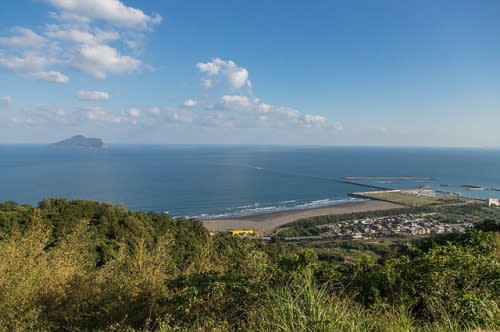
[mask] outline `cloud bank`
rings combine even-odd
[[[7,36],[0,36],[0,67],[10,71],[22,78],[60,83],[67,83],[70,79],[67,70],[75,70],[99,79],[104,79],[111,74],[125,74],[137,71],[144,67],[142,60],[131,54],[126,53],[133,50],[136,54],[146,33],[152,31],[153,27],[162,22],[162,17],[157,14],[148,15],[139,9],[127,6],[118,0],[46,0],[56,11],[49,15],[55,21],[38,28],[36,32],[27,27],[12,27]]]

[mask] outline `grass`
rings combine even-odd
[[[297,276],[297,279],[291,281],[285,286],[269,290],[264,312],[259,323],[263,330],[276,331],[360,331],[367,330],[366,319],[361,319],[364,314],[363,308],[357,304],[345,299],[341,299],[330,295],[326,287],[318,287],[314,284],[311,271],[306,271],[305,273]]]
[[[466,331],[487,331],[480,330],[475,326],[466,326],[451,318],[441,321],[437,321],[430,323],[420,322],[413,318],[409,307],[405,305],[397,305],[389,306],[380,302],[369,308],[363,307],[345,295],[332,293],[326,286],[318,287],[314,282],[311,271],[296,275],[287,285],[268,290],[263,310],[258,316],[255,327],[248,330],[263,331],[305,331],[321,332],[338,331],[394,332],[409,331],[422,332],[441,331],[445,332]]]
[[[370,198],[382,200],[405,205],[415,207],[419,207],[435,205],[458,203],[465,203],[465,200],[461,198],[453,196],[432,196],[434,197],[426,196],[419,196],[408,194],[401,192],[396,192],[393,191],[389,192],[382,192],[364,193],[362,195]]]

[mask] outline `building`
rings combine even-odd
[[[500,206],[500,199],[496,198],[498,199],[490,198],[488,202],[488,205],[489,207],[494,206]]]

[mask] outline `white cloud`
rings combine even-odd
[[[84,109],[85,111],[85,115],[88,120],[102,122],[116,124],[118,124],[122,122],[122,118],[119,116],[108,113],[102,110],[102,108],[98,107],[94,107],[92,108],[88,108]]]
[[[337,121],[336,123],[335,121],[334,128],[335,130],[342,131],[344,128],[343,124],[341,122]]]
[[[104,79],[110,74],[120,74],[134,72],[141,68],[147,68],[137,56],[141,54],[141,48],[146,33],[151,30],[152,26],[161,22],[161,17],[146,15],[142,10],[124,5],[120,0],[43,0],[58,8],[57,12],[49,15],[52,19],[57,20],[56,24],[47,24],[38,28],[36,32],[26,27],[16,27],[11,29],[9,36],[0,36],[0,66],[5,68],[24,78],[50,81],[60,83],[66,83],[70,79],[55,66],[75,69],[100,79]],[[135,54],[128,56],[127,51]]]
[[[236,119],[228,117],[224,114],[218,113],[214,113],[212,114],[208,114],[200,117],[196,120],[196,124],[200,126],[210,127],[227,128],[232,128],[236,126]]]
[[[142,10],[124,5],[121,1],[117,0],[45,0],[62,11],[63,15],[84,18],[99,20],[103,20],[115,25],[129,28],[150,29],[152,25],[158,24],[162,21],[162,17],[157,14],[151,16],[144,13]]]
[[[320,115],[314,115],[308,114],[302,115],[299,111],[292,108],[267,104],[262,102],[257,98],[251,99],[243,95],[223,95],[218,104],[212,106],[212,109],[219,110],[223,110],[229,112],[235,112],[246,116],[247,121],[252,119],[252,118],[261,122],[270,122],[274,120],[276,122],[283,122],[283,121],[308,128],[324,126],[327,122],[327,118]]]
[[[161,113],[161,109],[158,107],[152,107],[147,110],[148,113],[155,116],[159,116]]]
[[[62,11],[64,12],[57,13],[59,12],[49,12],[49,17],[56,20],[63,22],[68,22],[81,24],[85,24],[90,22],[90,18],[85,16],[79,15],[74,13],[66,12]]]
[[[212,61],[205,63],[200,62],[196,64],[197,68],[203,73],[204,73],[210,77],[221,77],[225,79],[233,89],[234,88],[238,89],[244,86],[252,87],[248,78],[249,74],[248,70],[242,67],[238,66],[235,62],[230,60],[226,61],[219,58],[213,58]],[[213,81],[209,79],[202,79],[202,85],[207,88],[213,87]]]
[[[40,109],[56,115],[57,116],[64,117],[66,115],[66,111],[64,109],[56,107],[54,108],[46,107],[40,108]]]
[[[1,65],[10,70],[19,73],[26,72],[33,72],[42,71],[44,67],[45,67],[54,63],[54,60],[48,57],[41,56],[33,53],[29,53],[23,56],[19,56],[7,57],[0,51],[0,65]]]
[[[139,50],[141,48],[142,44],[138,40],[134,40],[129,39],[125,40],[125,43],[128,48],[132,50]]]
[[[55,61],[48,57],[39,56],[38,54],[29,53],[21,57],[13,56],[15,57],[5,57],[1,51],[0,53],[0,65],[22,77],[29,79],[42,80],[59,83],[66,83],[70,80],[67,76],[60,72],[56,71],[46,71],[45,67],[54,63]]]
[[[202,79],[201,82],[201,84],[204,88],[209,89],[213,87],[213,85],[214,85],[212,80],[206,79]]]
[[[326,126],[328,119],[322,115],[304,114],[292,108],[278,105],[273,105],[263,102],[253,94],[252,90],[253,86],[249,79],[249,74],[248,70],[240,66],[233,61],[228,61],[218,58],[214,58],[210,61],[205,63],[199,62],[195,65],[205,77],[201,77],[202,85],[207,88],[213,87],[216,81],[224,80],[228,82],[230,87],[238,89],[243,87],[247,87],[246,94],[230,95],[223,95],[217,103],[208,107],[208,109],[213,111],[219,110],[231,113],[238,114],[234,120],[241,122],[247,121],[249,126],[253,122],[261,122],[272,123],[282,125],[286,123],[305,127],[309,128]]]
[[[32,116],[36,119],[35,121],[40,124],[54,122],[67,124],[72,120],[65,110],[63,108],[45,105],[38,105],[33,109]]]
[[[12,101],[12,97],[10,96],[4,96],[0,97],[0,105],[7,106],[7,107],[10,106],[10,105]]]
[[[300,118],[300,112],[294,109],[289,107],[278,106],[274,106],[269,110],[273,113],[275,113],[283,116],[287,118],[296,120],[296,119]]]
[[[241,110],[244,109],[248,108],[250,106],[250,102],[248,98],[248,97],[240,95],[225,95],[221,97],[221,103],[224,107],[224,108]]]
[[[248,88],[246,94],[234,95],[223,95],[217,103],[209,107],[210,110],[221,110],[232,113],[238,114],[234,121],[245,122],[249,125],[253,123],[267,123],[282,126],[287,123],[308,128],[317,127],[323,127],[327,126],[328,119],[321,115],[307,114],[303,114],[297,110],[289,107],[274,105],[263,102],[253,94],[253,84],[250,82],[248,70],[238,65],[233,61],[226,61],[219,58],[215,58],[208,62],[198,62],[196,65],[200,72],[208,77],[202,77],[203,86],[210,87],[214,86],[214,80],[222,78],[228,81],[231,88],[240,88],[245,86]]]
[[[44,43],[45,39],[30,29],[21,27],[16,27],[11,29],[11,31],[16,34],[9,37],[0,37],[0,45],[10,47],[19,48],[23,48],[40,47]]]
[[[67,124],[74,120],[63,108],[46,105],[42,104],[37,105],[25,107],[17,111],[16,112],[16,116],[10,118],[9,121],[10,125],[17,125],[29,127],[46,127],[51,125],[55,123],[63,124]]]
[[[271,105],[264,103],[260,103],[258,106],[260,111],[264,113],[266,113],[270,111],[271,109]]]
[[[223,61],[217,58],[213,60],[213,62],[202,63],[202,62],[197,63],[197,68],[202,72],[208,73],[210,75],[218,75],[220,71],[220,66],[215,62],[221,61]]]
[[[319,115],[315,115],[305,114],[303,118],[304,123],[311,126],[314,125],[321,125],[325,123],[326,123],[327,119],[323,116]]]
[[[155,117],[154,124],[179,125],[189,125],[203,127],[232,127],[232,122],[226,115],[219,112],[208,111],[206,112],[195,112],[183,106],[181,107],[170,107],[162,108],[154,106],[148,109],[146,112]]]
[[[192,112],[183,110],[169,109],[164,109],[163,113],[165,117],[168,122],[179,123],[190,124],[194,122],[196,118],[196,114]]]
[[[136,118],[140,117],[141,113],[141,110],[137,108],[132,107],[134,108],[130,108],[126,111],[129,116],[135,118]]]
[[[106,42],[118,40],[121,36],[117,31],[111,30],[108,31],[97,28],[92,28],[87,25],[75,25],[67,24],[63,25],[51,24],[47,24],[45,30],[45,34],[48,38],[84,44],[101,44]]]
[[[84,101],[105,101],[110,99],[110,95],[106,92],[98,91],[89,91],[81,90],[77,92],[76,97],[78,99]]]
[[[22,74],[21,76],[31,79],[39,80],[43,80],[58,83],[65,83],[69,82],[69,78],[65,75],[59,72],[55,71],[39,71],[41,72],[37,72]]]
[[[193,107],[197,105],[197,101],[192,99],[187,99],[189,100],[184,101],[183,106],[188,107]]]
[[[16,116],[14,117],[10,117],[9,119],[9,123],[13,125],[20,125],[28,127],[30,127],[35,124],[35,120],[31,118],[27,117],[20,117]]]
[[[376,129],[377,133],[382,134],[382,135],[387,133],[387,128],[383,127],[379,128]]]
[[[133,57],[121,55],[117,50],[107,45],[92,45],[88,44],[80,47],[77,52],[76,56],[68,62],[69,65],[95,77],[101,79],[105,79],[108,73],[121,74],[136,71],[141,65],[141,61]]]

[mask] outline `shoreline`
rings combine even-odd
[[[232,230],[251,229],[262,234],[268,234],[278,227],[290,223],[299,219],[308,218],[318,216],[333,215],[372,211],[387,210],[398,208],[406,208],[407,206],[400,204],[369,199],[371,200],[347,202],[325,207],[321,207],[297,210],[281,211],[250,216],[232,217],[202,220],[203,225],[210,231],[219,232]]]
[[[335,206],[341,205],[361,202],[373,199],[364,197],[360,198],[354,197],[350,197],[346,199],[332,200],[327,204],[303,206],[303,205],[292,206],[292,207],[275,208],[268,210],[263,210],[256,212],[250,212],[246,214],[220,215],[201,217],[198,216],[192,217],[201,221],[221,220],[244,219],[255,219],[259,217],[266,216],[266,217],[282,213],[303,211],[320,209],[323,208],[329,208]]]

